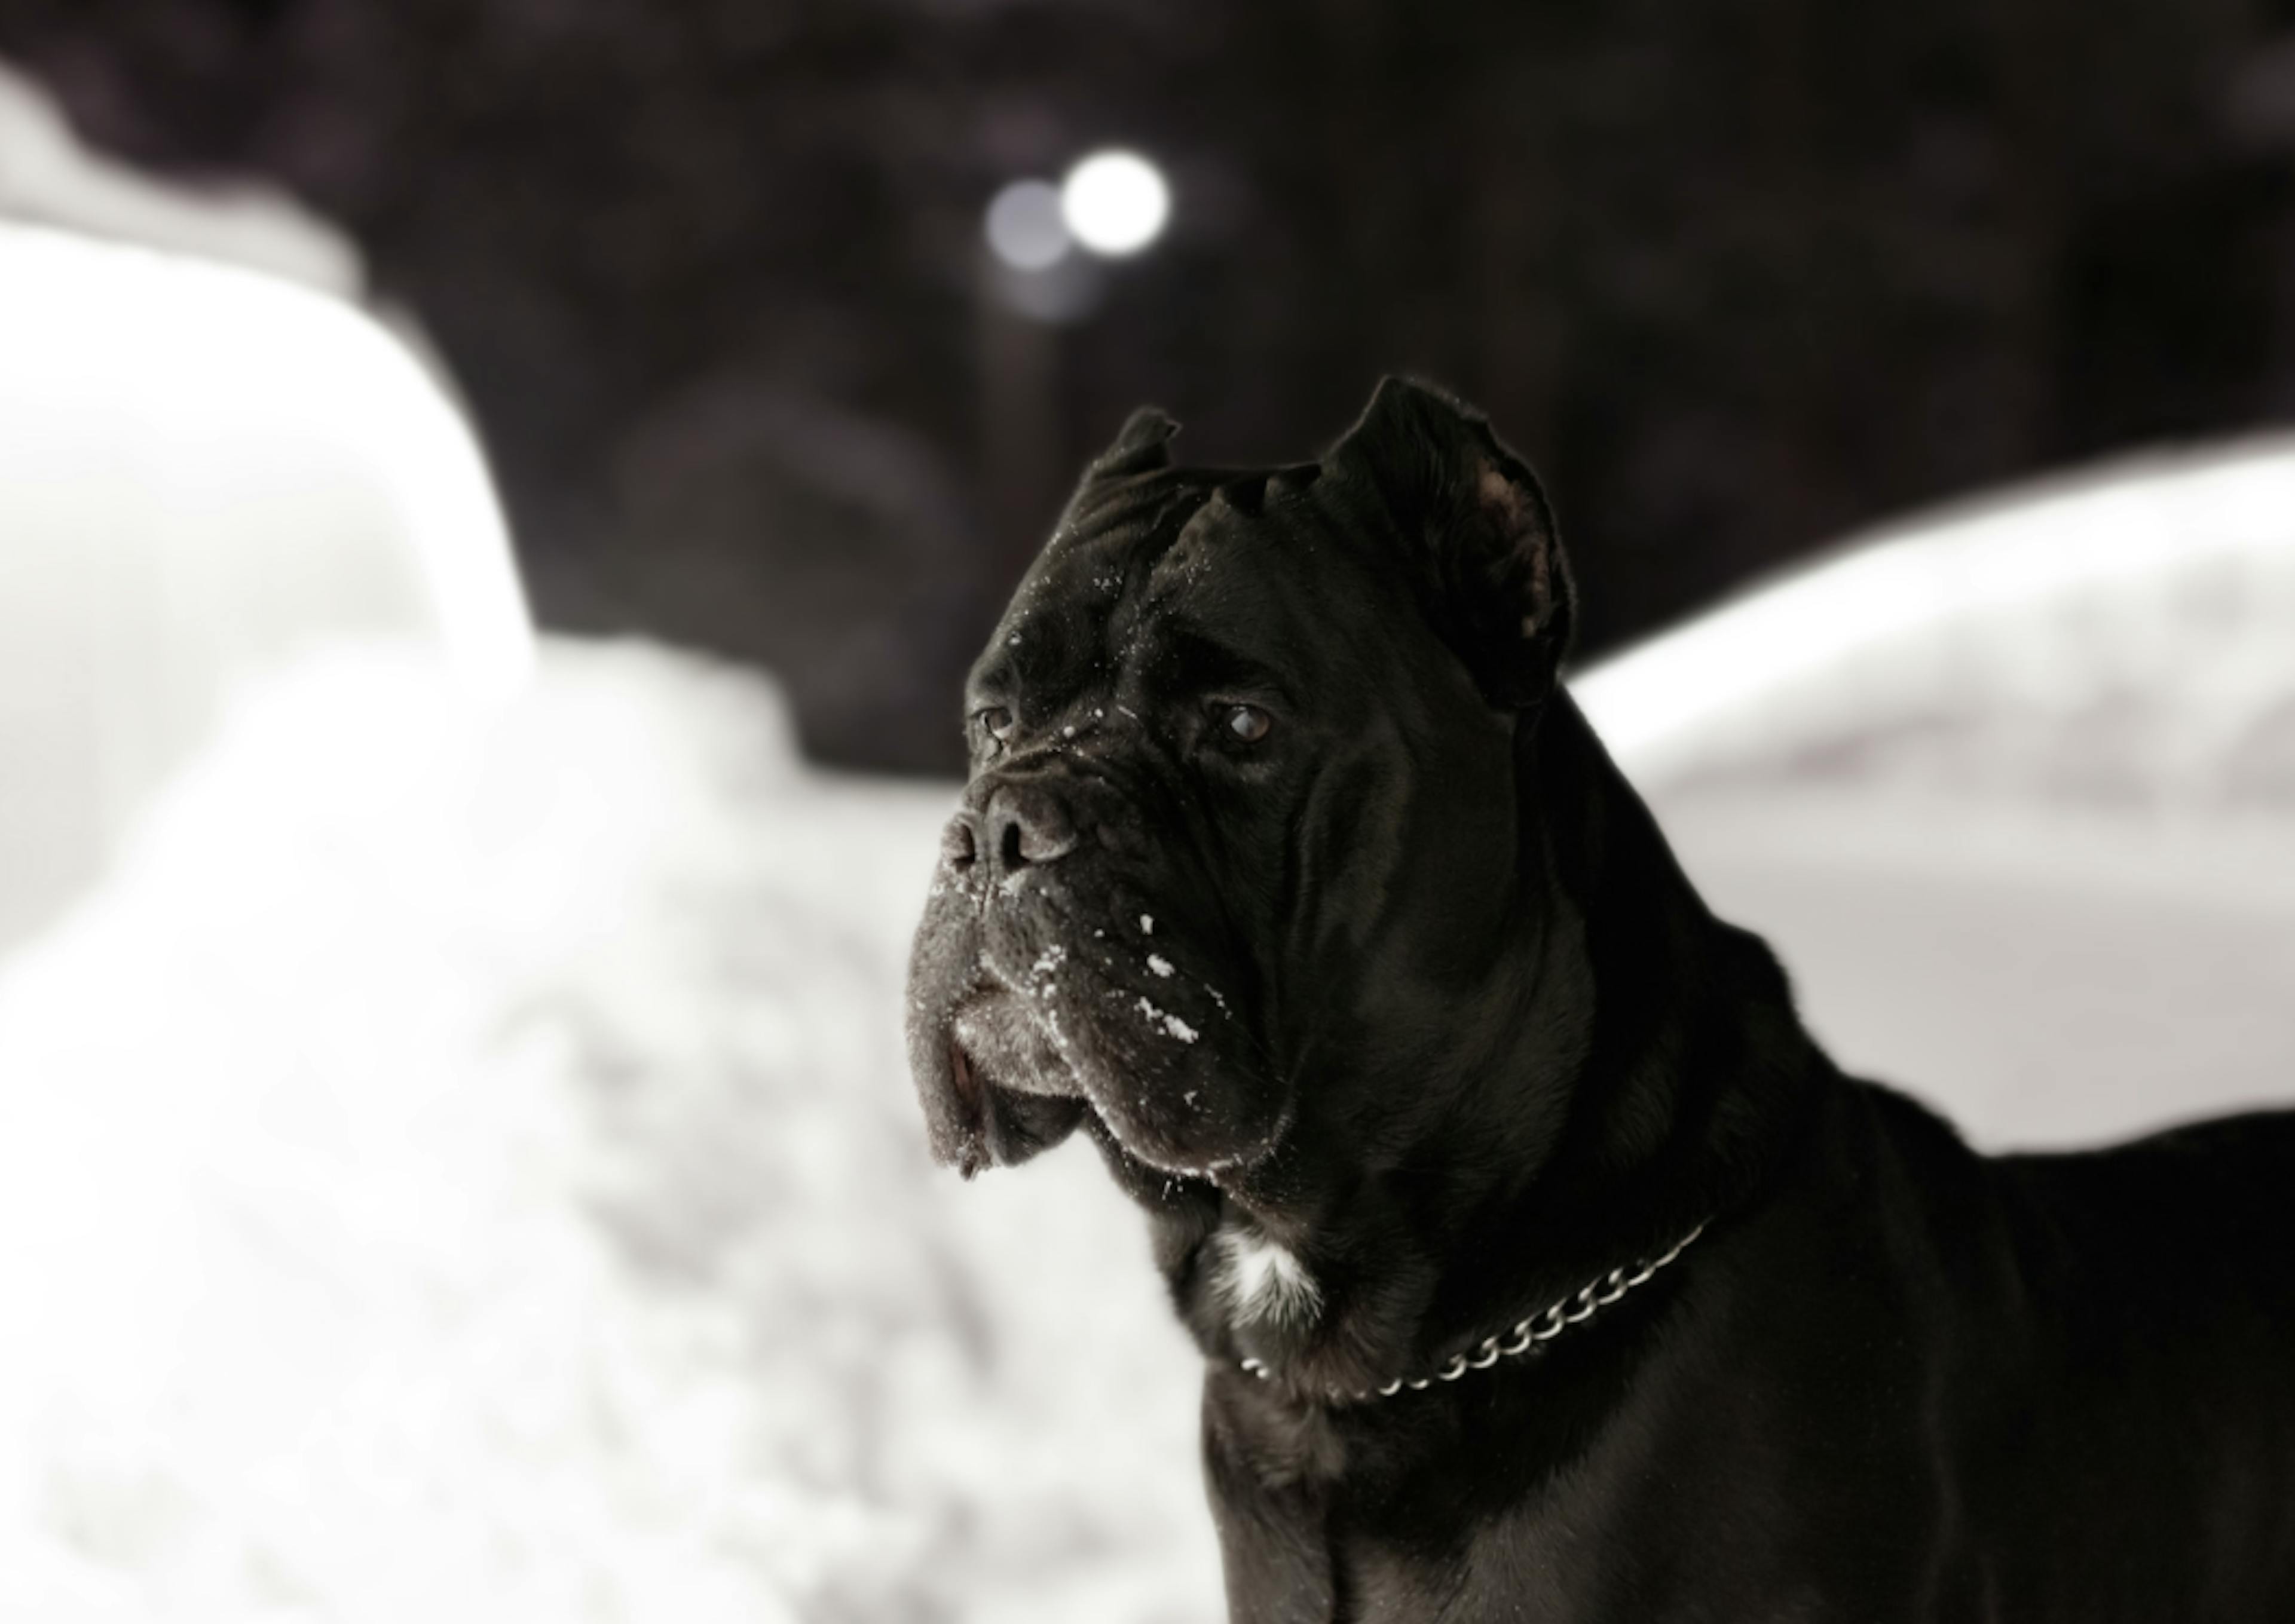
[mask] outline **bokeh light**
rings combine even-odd
[[[1041,180],[1028,179],[1011,183],[1000,190],[988,206],[984,226],[986,241],[999,259],[1017,271],[1033,272],[1046,270],[1068,255],[1073,242],[1064,215],[1061,191]]]
[[[1127,257],[1148,247],[1161,233],[1170,216],[1171,195],[1168,184],[1157,167],[1136,152],[1109,149],[1086,156],[1071,168],[1059,192],[1060,210],[1068,233],[1090,251],[1108,257]]]

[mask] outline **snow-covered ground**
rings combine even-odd
[[[1172,1620],[1215,1617],[1216,1561],[1195,1473],[1193,1359],[1161,1302],[1139,1225],[1084,1155],[968,1186],[928,1167],[898,1043],[899,969],[947,793],[843,782],[799,769],[766,683],[643,647],[557,645],[509,714],[477,721],[461,691],[404,656],[345,653],[303,669],[240,717],[99,894],[0,975],[0,1619]]]

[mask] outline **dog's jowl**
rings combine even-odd
[[[1081,1130],[1142,1209],[1175,1306],[1205,1356],[1203,1441],[1232,1617],[1239,1620],[2295,1620],[2295,1114],[2217,1122],[2096,1155],[1982,1159],[1914,1103],[1838,1072],[1802,1030],[1773,956],[1706,910],[1557,679],[1574,599],[1549,508],[1531,472],[1474,414],[1428,388],[1391,381],[1320,461],[1254,471],[1175,467],[1168,419],[1142,411],[1092,467],[973,671],[964,705],[974,765],[919,931],[911,974],[911,1056],[935,1155],[969,1172],[1027,1158]]]

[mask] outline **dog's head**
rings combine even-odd
[[[1409,1139],[1411,1120],[1449,1104],[1377,1080],[1450,1074],[1516,1009],[1445,995],[1486,984],[1520,943],[1515,733],[1551,695],[1571,625],[1572,590],[1547,503],[1531,473],[1473,412],[1431,388],[1389,379],[1349,433],[1320,461],[1254,473],[1173,467],[1165,447],[1177,425],[1143,410],[1090,469],[970,675],[965,707],[973,771],[943,851],[911,959],[910,1054],[938,1158],[966,1170],[1022,1160],[1091,1121],[1112,1153],[1170,1179],[1226,1181],[1303,1135],[1365,1147]]]

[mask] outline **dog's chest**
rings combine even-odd
[[[1289,1329],[1305,1328],[1319,1316],[1323,1302],[1322,1291],[1309,1267],[1292,1249],[1251,1228],[1229,1226],[1213,1237],[1213,1289],[1225,1315],[1235,1326],[1263,1326]]]

